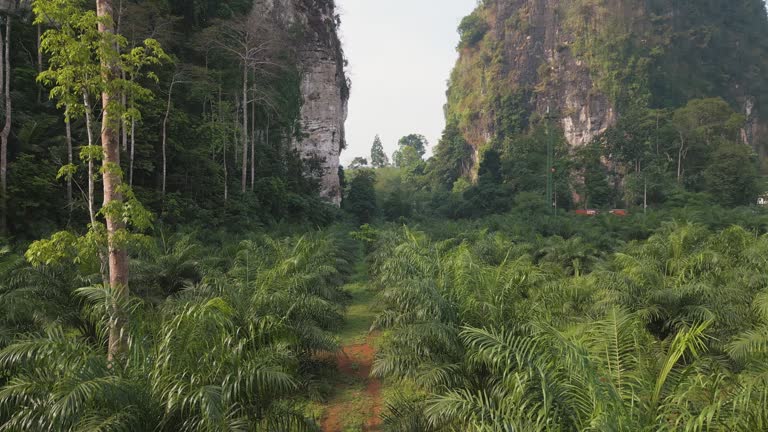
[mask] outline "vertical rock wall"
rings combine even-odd
[[[322,197],[336,205],[340,205],[342,193],[338,174],[340,154],[345,146],[345,123],[347,116],[347,104],[349,96],[349,86],[345,72],[345,60],[338,32],[339,21],[335,11],[334,0],[266,0],[276,14],[278,19],[287,23],[300,34],[297,54],[298,68],[301,75],[301,89],[302,105],[299,121],[299,132],[291,145],[307,160],[313,160],[321,166],[322,172],[319,176]]]
[[[763,157],[768,156],[768,124],[765,113],[767,81],[763,72],[768,66],[760,61],[768,49],[768,39],[753,32],[760,28],[768,28],[763,5],[753,0],[742,0],[736,4],[729,0],[662,2],[648,2],[639,0],[484,0],[466,23],[469,42],[460,48],[460,56],[453,73],[448,94],[447,120],[457,122],[465,137],[475,149],[517,133],[549,114],[556,117],[570,146],[576,148],[588,144],[614,124],[629,104],[674,109],[694,98],[723,97],[748,119],[742,138]],[[753,19],[748,31],[730,23],[735,21]]]
[[[297,66],[301,76],[300,90],[302,101],[299,119],[299,129],[290,145],[306,160],[318,164],[322,172],[317,174],[321,189],[321,196],[337,206],[341,203],[341,188],[338,174],[340,155],[345,146],[345,123],[347,116],[347,104],[349,96],[349,86],[345,72],[344,54],[338,34],[339,19],[336,14],[334,0],[256,0],[255,5],[265,6],[279,23],[298,36],[297,52]]]
[[[337,32],[338,21],[335,15],[335,8],[333,0],[296,0],[299,8],[305,18],[304,43],[299,53],[299,65],[302,76],[301,91],[303,102],[301,113],[301,136],[293,144],[305,158],[318,160],[323,169],[323,173],[320,179],[321,195],[336,205],[341,204],[341,191],[338,173],[340,153],[346,145],[345,136],[345,126],[349,88],[344,69],[344,61],[342,48]]]
[[[499,101],[506,95],[526,95],[517,103],[527,112],[526,117],[557,115],[567,141],[574,147],[584,146],[616,122],[615,108],[609,99],[594,84],[588,65],[575,57],[569,48],[576,36],[563,25],[559,6],[560,0],[500,0],[486,3],[483,18],[487,21],[488,29],[483,41],[479,45],[462,48],[449,93],[449,103],[459,107],[455,111],[471,113],[470,121],[462,121],[461,126],[469,142],[477,149],[504,132],[499,126],[505,120],[498,117],[505,115]],[[471,88],[478,83],[483,87],[479,90]]]

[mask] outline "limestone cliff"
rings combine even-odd
[[[743,138],[763,155],[768,97],[768,66],[768,22],[762,0],[667,1],[657,0],[483,0],[473,13],[462,22],[460,56],[450,82],[446,115],[449,122],[455,122],[475,149],[524,131],[549,113],[560,125],[567,141],[573,147],[585,145],[601,134],[632,106],[676,108],[692,98],[722,96],[749,119]]]
[[[299,121],[299,130],[292,144],[304,158],[319,163],[323,173],[319,175],[322,196],[338,206],[341,201],[341,191],[338,173],[340,154],[345,146],[345,123],[347,116],[347,103],[349,96],[349,86],[345,71],[345,60],[340,40],[337,33],[339,21],[335,11],[335,4],[333,0],[268,0],[281,21],[288,23],[299,35],[297,52],[298,68],[301,75],[301,90],[302,104]]]
[[[338,21],[334,10],[335,6],[333,0],[299,0],[299,9],[306,18],[306,30],[302,47],[299,54],[300,69],[302,74],[301,92],[303,100],[301,114],[302,138],[297,140],[295,145],[305,157],[316,158],[320,161],[324,171],[321,181],[321,194],[338,206],[341,201],[340,180],[338,174],[340,153],[346,145],[345,136],[345,123],[347,116],[347,103],[349,96],[349,85],[345,74],[343,52],[337,32]]]

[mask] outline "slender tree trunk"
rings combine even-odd
[[[228,178],[227,155],[227,145],[225,133],[225,124],[223,116],[222,97],[222,89],[219,85],[218,103],[218,107],[219,137],[222,143],[223,157],[223,163],[224,185],[224,201],[226,202],[228,199]]]
[[[255,101],[252,107],[251,112],[251,152],[250,159],[251,180],[250,184],[251,192],[255,191],[255,158],[256,148],[257,132],[255,127],[256,121],[256,114]]]
[[[176,83],[176,78],[174,77],[169,87],[167,103],[165,115],[162,126],[162,159],[163,163],[162,172],[162,194],[166,195],[167,179],[167,126],[171,109],[173,88]]]
[[[73,149],[72,140],[71,125],[69,115],[69,109],[68,106],[65,110],[65,138],[67,149],[67,161],[70,166],[74,163],[73,156]],[[67,195],[68,211],[70,219],[72,214],[74,205],[73,200],[73,195],[72,180],[71,176],[68,176],[67,181]]]
[[[121,147],[123,152],[128,152],[128,132],[127,128],[129,123],[122,117],[119,126],[121,133]],[[116,26],[116,33],[121,34],[123,14],[124,9],[123,6],[123,0],[120,0],[118,4],[118,10]],[[121,91],[120,94],[121,106],[124,113],[127,106],[127,95],[125,91]],[[124,70],[121,70],[121,79],[126,81],[126,74]],[[119,44],[116,44],[116,49],[119,54],[122,52]]]
[[[42,73],[43,69],[43,54],[41,46],[41,41],[42,33],[41,24],[37,24],[37,68],[38,76]],[[42,103],[42,94],[43,88],[41,84],[38,84],[37,101],[38,105]]]
[[[248,70],[247,63],[244,59],[243,66],[243,117],[242,132],[243,144],[242,167],[241,190],[242,194],[246,192],[247,178],[248,154],[248,78]]]
[[[89,156],[88,161],[88,204],[89,215],[92,227],[95,228],[96,219],[95,214],[94,192],[95,188],[94,179],[94,169],[93,158]],[[88,146],[93,147],[94,143],[92,124],[92,109],[90,104],[90,100],[88,92],[84,90],[83,94],[83,98],[85,110],[86,128]]]
[[[680,145],[678,154],[677,173],[677,182],[681,184],[682,178],[682,162],[684,155],[685,142],[684,138],[681,133],[680,136]]]
[[[6,18],[6,25],[4,47],[0,46],[0,48],[4,48],[3,61],[0,68],[4,69],[0,85],[3,89],[5,114],[4,119],[4,126],[0,134],[0,233],[6,232],[7,228],[7,180],[8,148],[12,117],[12,108],[10,78],[11,71],[10,48],[10,39],[12,24],[12,19],[9,14]]]
[[[127,152],[128,150],[128,122],[124,118],[120,120],[121,136],[121,143],[122,151]],[[127,100],[127,96],[125,92],[121,92],[121,105],[125,111],[128,102]],[[125,73],[123,70],[122,75],[122,79],[125,80]]]
[[[648,208],[647,201],[647,176],[646,178],[644,174],[644,185],[643,204],[644,214],[647,214],[647,206]]]
[[[168,116],[171,109],[171,96],[169,92],[168,97],[168,105],[165,111],[165,118],[163,118],[163,145],[162,149],[163,157],[163,187],[162,185],[163,195],[165,195],[168,179],[168,151],[167,147],[168,133]]]
[[[234,121],[233,138],[233,153],[234,151],[233,160],[236,164],[240,159],[240,150],[239,135],[240,122],[239,118],[240,104],[240,100],[239,96],[234,96],[234,113],[233,117]]]
[[[5,42],[3,29],[2,25],[2,21],[0,21],[0,107],[4,107],[5,82],[4,78],[5,74],[4,75],[5,55]]]
[[[92,121],[92,107],[90,101],[90,96],[87,91],[83,91],[83,98],[85,110],[87,140],[89,149],[88,156],[88,191],[87,202],[91,229],[95,231],[96,227],[95,194],[95,167],[94,160],[90,152],[94,145],[94,141]],[[100,269],[100,273],[102,277],[102,283],[106,286],[110,283],[109,272],[109,259],[105,251],[99,249]]]
[[[135,133],[136,121],[134,117],[131,120],[130,144],[129,167],[129,186],[133,186],[134,163],[135,157]]]
[[[124,246],[118,243],[119,235],[126,227],[120,216],[108,211],[105,215],[108,240],[110,285],[113,291],[113,297],[109,327],[108,361],[116,361],[127,348],[128,335],[126,330],[127,318],[121,306],[129,296],[128,277],[128,256]],[[109,109],[114,95],[105,90],[102,95],[103,118],[101,132],[101,137],[103,152],[103,174],[104,206],[108,207],[111,203],[121,203],[123,199],[120,189],[122,181],[118,168],[119,162],[119,144],[115,129],[120,120]],[[99,33],[113,33],[114,29],[112,0],[96,0],[98,18],[102,18],[98,25]],[[103,80],[108,83],[114,80],[118,73],[114,59],[101,57]]]

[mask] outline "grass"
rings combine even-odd
[[[358,382],[356,385],[348,387],[338,394],[337,403],[341,403],[345,405],[345,415],[342,426],[343,431],[357,432],[362,430],[363,426],[370,418],[374,405],[374,400],[367,394],[365,382]]]
[[[367,267],[364,259],[360,259],[355,264],[354,271],[348,284],[342,288],[352,296],[349,305],[347,306],[344,326],[338,333],[339,341],[342,346],[360,344],[365,343],[371,326],[376,316],[376,312],[374,308],[375,298],[376,293],[368,287],[368,280]]]
[[[338,335],[341,345],[351,345],[365,343],[370,328],[376,315],[373,307],[375,295],[364,283],[356,282],[346,285],[345,290],[351,294],[353,298],[351,304],[347,307],[346,321],[345,325]]]

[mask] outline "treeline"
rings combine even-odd
[[[391,221],[416,216],[461,219],[504,213],[515,208],[535,206],[543,212],[567,211],[579,208],[624,209],[641,213],[688,206],[701,208],[755,206],[758,196],[766,189],[761,176],[759,156],[742,139],[745,117],[735,112],[723,99],[694,99],[678,110],[635,109],[620,117],[616,124],[588,145],[574,148],[567,144],[558,125],[547,119],[532,120],[525,132],[503,134],[483,148],[475,149],[465,140],[456,123],[449,123],[431,157],[424,161],[426,140],[401,140],[393,169],[385,161],[372,166],[385,168],[368,173],[353,169],[346,174],[354,188],[357,175],[375,177],[376,192],[355,192],[353,202],[347,202],[348,208],[366,207],[360,221],[369,222],[374,214]],[[384,160],[378,154],[380,143],[374,142],[372,160]],[[368,160],[359,160],[351,168],[364,168]],[[363,195],[369,198],[365,206],[358,198]]]

